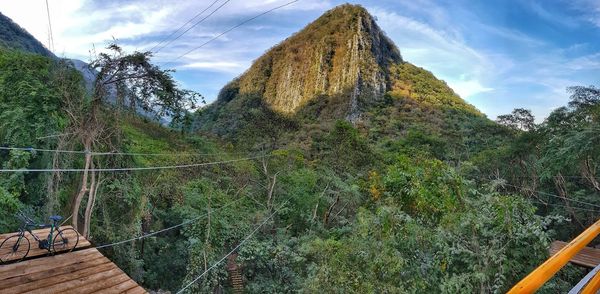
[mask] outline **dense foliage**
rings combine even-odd
[[[25,30],[11,20],[11,19],[0,13],[0,48],[9,49],[18,49],[24,51],[43,55],[49,57],[53,57],[54,55]]]
[[[238,250],[234,261],[242,270],[246,288],[253,292],[329,291],[333,292],[430,291],[456,292],[458,288],[479,291],[503,291],[543,258],[550,237],[546,231],[552,220],[534,214],[536,208],[520,197],[500,194],[490,184],[484,189],[443,160],[448,157],[449,150],[441,132],[411,129],[404,135],[390,136],[387,144],[381,144],[346,121],[332,121],[331,130],[312,135],[306,149],[274,151],[271,158],[203,168],[103,174],[90,229],[90,239],[97,244],[121,240],[201,217],[190,225],[141,241],[108,248],[103,251],[139,282],[150,288],[175,290],[194,278],[235,246],[275,208],[281,209],[258,233]],[[9,146],[57,147],[56,139],[38,140],[34,138],[62,131],[68,124],[60,93],[73,82],[84,100],[81,81],[75,73],[67,80],[62,65],[42,57],[9,51],[4,51],[1,66],[18,68],[2,71],[2,141]],[[123,112],[120,119],[112,122],[119,135],[110,141],[110,146],[124,152],[165,154],[186,152],[216,154],[212,156],[136,156],[112,155],[95,161],[104,167],[155,166],[226,160],[234,155],[221,154],[225,145],[193,135],[183,135]],[[54,194],[57,204],[50,204],[44,194],[48,175],[10,173],[2,175],[3,231],[14,230],[16,224],[11,216],[16,209],[28,209],[40,219],[50,213],[68,211],[79,180],[76,175],[64,175]],[[275,112],[264,118],[259,111],[244,117],[256,129],[238,135],[251,141],[236,141],[239,147],[273,146],[291,142],[289,136],[297,127],[279,129],[265,121],[278,117]],[[2,154],[3,168],[46,167],[52,164],[53,156],[13,150]],[[225,262],[191,287],[196,290],[231,289]],[[82,158],[66,158],[59,162],[77,167],[83,164]],[[240,102],[255,107],[265,107],[249,98]],[[55,88],[53,76],[60,76],[60,89]],[[70,148],[81,146],[75,141]],[[61,67],[60,75],[53,72]]]
[[[186,114],[169,129],[137,114],[135,104],[127,112],[120,108],[127,102],[145,103],[148,111],[154,106],[143,94],[153,94],[173,104],[171,110],[181,110],[186,102],[167,73],[153,66],[144,54],[105,56],[95,65],[106,73],[129,73],[131,68],[115,60],[156,70],[155,85],[166,85],[175,95],[161,97],[164,87],[145,88],[148,84],[118,84],[118,91],[135,91],[139,96],[125,96],[115,105],[105,96],[86,93],[81,77],[68,63],[21,52],[0,50],[0,145],[52,149],[80,150],[86,147],[79,136],[67,135],[79,125],[73,111],[85,114],[96,102],[94,120],[103,127],[91,148],[95,151],[117,151],[113,154],[94,155],[93,165],[104,168],[189,165],[184,168],[102,173],[95,174],[95,206],[82,199],[81,207],[93,207],[88,237],[95,244],[107,244],[187,223],[151,237],[100,249],[133,278],[148,289],[177,291],[193,280],[191,292],[232,292],[232,276],[240,273],[246,291],[253,293],[503,293],[545,258],[551,239],[567,240],[593,221],[596,209],[581,206],[582,201],[600,206],[598,181],[600,97],[597,87],[572,87],[572,103],[553,112],[543,123],[537,125],[528,110],[518,109],[494,123],[459,98],[449,87],[426,71],[407,63],[397,63],[389,69],[394,82],[386,93],[362,109],[362,118],[353,124],[343,119],[348,105],[347,94],[321,94],[293,115],[282,115],[270,108],[260,93],[240,93],[236,80],[223,90],[218,102],[193,114]],[[42,222],[51,214],[69,215],[83,176],[78,173],[42,173],[0,172],[0,231],[13,231],[19,226],[12,214],[23,209]],[[84,155],[37,152],[25,150],[1,150],[1,169],[46,168],[52,167],[79,168],[85,165]],[[548,293],[565,292],[584,272],[569,266],[542,289]],[[231,251],[230,258],[217,262]],[[196,280],[214,264],[214,268]]]

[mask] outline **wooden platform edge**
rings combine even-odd
[[[140,293],[148,293],[147,291],[95,248],[90,248],[79,251],[52,256],[5,265],[0,265],[0,293],[93,293],[127,293],[131,292]]]
[[[585,247],[572,258],[570,262],[576,265],[589,268],[593,268],[600,264],[600,249],[595,248],[591,247]],[[567,242],[559,241],[553,241],[549,249],[550,255],[553,255],[568,244]]]

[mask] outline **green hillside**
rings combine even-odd
[[[98,249],[141,285],[150,291],[178,291],[190,283],[190,293],[234,293],[234,278],[247,293],[495,293],[505,292],[548,257],[548,246],[553,239],[568,240],[596,219],[594,213],[566,199],[599,205],[597,150],[600,95],[595,87],[574,88],[570,106],[558,109],[544,122],[538,125],[526,110],[518,110],[494,123],[430,72],[409,63],[363,7],[345,4],[328,12],[257,59],[246,72],[223,88],[217,101],[192,114],[186,111],[195,93],[179,88],[170,73],[150,63],[148,53],[127,53],[115,44],[91,63],[100,76],[92,83],[94,91],[86,91],[85,81],[69,62],[24,51],[22,47],[0,48],[0,170],[0,202],[0,232],[15,232],[21,223],[13,215],[21,210],[42,223],[50,214],[77,215],[72,224],[95,245],[111,245]],[[567,292],[586,271],[570,264],[542,289],[543,294]],[[167,114],[175,120],[170,126],[161,125],[138,110]],[[107,85],[114,85],[116,101],[112,101]]]
[[[11,19],[0,13],[0,46],[9,49],[15,49],[38,54],[49,57],[54,57],[54,55],[41,43],[25,30],[11,20]]]

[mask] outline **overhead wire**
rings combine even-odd
[[[228,253],[208,268],[193,280],[177,292],[175,293],[178,294],[182,293],[186,290],[193,284],[222,262],[229,256],[233,254],[236,251],[245,243],[263,226],[285,205],[289,201],[285,201],[282,205],[275,210],[267,217],[249,234],[236,246]]]
[[[231,31],[245,24],[258,18],[271,12],[282,8],[290,5],[300,0],[294,0],[281,5],[270,9],[255,16],[245,20],[242,22],[230,28],[216,36],[212,38],[198,46],[190,50],[174,59],[164,64],[171,64],[175,62],[185,56],[203,47],[213,41],[217,39]]]
[[[97,249],[107,248],[139,240],[153,236],[161,233],[181,227],[197,221],[205,217],[211,213],[218,211],[231,206],[234,204],[238,203],[242,200],[246,198],[246,196],[243,196],[235,200],[231,201],[224,205],[218,208],[212,209],[210,211],[199,216],[183,222],[179,224],[168,227],[157,231],[132,238],[112,243],[100,245],[95,247]]]
[[[197,22],[173,39],[169,41],[163,45],[155,51],[153,52],[157,53],[161,50],[163,49],[170,44],[178,39],[192,29],[207,19],[215,13],[230,1],[231,0],[227,0],[224,2],[218,7],[209,14]],[[214,5],[219,0],[215,1],[208,7],[204,10],[203,9],[202,13]]]
[[[510,186],[516,188],[531,191],[529,192],[534,192],[553,197],[577,203],[595,207],[600,208],[600,205],[595,204],[570,198],[564,197],[550,193],[545,192],[523,187],[513,185],[505,183],[504,185]]]
[[[187,168],[216,165],[236,162],[252,160],[262,158],[270,157],[273,155],[262,155],[260,156],[250,157],[228,160],[212,162],[192,164],[160,166],[144,167],[117,168],[83,169],[63,169],[59,168],[45,169],[0,169],[0,173],[13,172],[82,172],[86,171],[91,172],[114,172],[131,171],[154,170],[163,170],[170,169]]]
[[[590,179],[588,178],[596,179],[600,179],[600,177],[596,176],[586,177],[587,176],[575,175],[561,175],[561,177],[566,178],[585,179]],[[511,176],[514,178],[530,178],[547,179],[551,179],[551,177],[537,176]]]
[[[575,206],[570,206],[554,203],[545,203],[539,200],[534,200],[535,203],[545,206],[553,206],[565,208],[569,208],[582,211],[593,212],[600,212],[600,210],[591,209]]]
[[[50,138],[61,137],[69,135],[75,134],[75,132],[70,132],[72,133],[57,134],[45,136],[34,138],[37,140],[46,139]]]
[[[46,0],[45,3],[46,3],[47,15],[48,19],[49,35],[49,48],[53,53],[55,50],[54,46],[53,33],[51,23],[51,19],[50,15],[49,8],[48,0]]]
[[[188,24],[192,22],[194,20],[201,15],[211,7],[217,2],[220,0],[215,0],[215,1],[210,4],[210,5],[190,19],[187,22],[180,26],[177,30],[173,31],[170,35],[163,39],[158,43],[156,44],[150,49],[148,51],[152,52],[155,48],[159,46],[165,41],[169,39],[180,30]]]
[[[59,153],[90,154],[95,156],[112,155],[137,156],[200,156],[223,155],[240,155],[242,154],[249,155],[249,153],[241,152],[233,152],[229,153],[225,152],[209,153],[178,152],[176,153],[140,153],[118,152],[98,152],[84,151],[76,150],[44,149],[29,147],[4,147],[0,146],[0,150],[11,150],[44,152]]]

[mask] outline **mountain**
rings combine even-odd
[[[365,9],[359,6],[343,5],[328,12],[299,32],[261,56],[238,81],[240,94],[256,92],[262,94],[266,102],[276,111],[287,114],[294,113],[311,100],[320,95],[333,95],[346,92],[351,93],[351,103],[355,103],[359,95],[367,95],[371,97],[381,97],[391,85],[390,66],[403,62],[400,53],[394,44],[388,39]],[[356,109],[350,109],[350,115]]]
[[[474,107],[463,100],[444,82],[436,78],[430,72],[404,61],[397,46],[387,37],[367,10],[358,5],[343,4],[330,10],[298,32],[272,48],[256,60],[248,70],[223,88],[215,102],[197,113],[194,127],[202,131],[238,141],[241,134],[254,132],[266,119],[273,128],[284,129],[284,133],[300,130],[310,132],[307,127],[318,125],[326,128],[337,120],[347,120],[357,127],[366,130],[368,136],[379,139],[388,135],[396,138],[417,124],[426,124],[437,132],[444,132],[449,119],[464,116],[486,123],[487,119]]]
[[[12,21],[11,19],[0,13],[0,47],[3,47],[11,49],[16,49],[51,57],[55,57],[53,53],[48,50],[45,46],[17,24]]]

